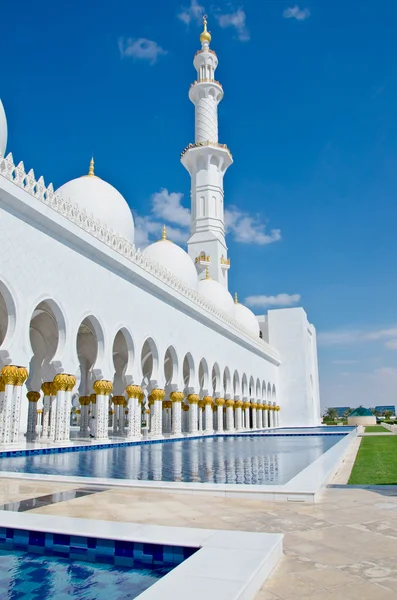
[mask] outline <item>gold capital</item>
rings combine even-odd
[[[18,375],[17,377],[14,385],[17,386],[22,386],[28,377],[28,370],[24,367],[18,367]]]
[[[3,379],[2,375],[0,375],[0,392],[4,392],[5,390],[5,383]]]
[[[70,383],[69,381],[69,377],[68,375],[64,373],[60,373],[55,376],[53,382],[53,388],[55,392],[62,391],[66,391],[68,388]]]
[[[217,398],[215,401],[217,406],[223,406],[225,403],[225,399],[223,398]]]
[[[165,391],[163,389],[157,388],[153,390],[152,389],[151,395],[154,401],[162,401],[165,395]]]
[[[188,403],[192,405],[193,404],[198,404],[198,403],[200,400],[200,398],[198,394],[189,394],[187,398]]]
[[[130,385],[126,387],[126,392],[129,398],[139,398],[139,396],[142,392],[142,390],[141,386],[135,385]]]
[[[84,406],[88,406],[90,403],[90,397],[88,396],[81,396],[80,395],[79,400],[80,405]]]
[[[203,399],[204,406],[205,405],[212,405],[213,403],[213,398],[210,396],[205,396]]]
[[[94,392],[98,395],[102,395],[107,396],[112,392],[113,386],[112,382],[107,380],[96,380],[93,385]]]
[[[40,398],[40,393],[36,391],[30,391],[28,392],[27,393],[27,398],[29,402],[38,402],[38,401]]]
[[[170,394],[170,398],[172,402],[182,402],[184,398],[184,393],[182,392],[175,391]]]

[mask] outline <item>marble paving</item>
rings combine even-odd
[[[96,494],[35,509],[28,512],[125,522],[132,522],[189,527],[284,533],[284,557],[273,575],[258,594],[257,600],[299,599],[318,600],[370,599],[374,600],[393,599],[397,598],[397,488],[359,489],[336,485],[327,489],[318,504],[290,503],[272,503],[254,500],[210,497],[205,498],[192,495],[145,492],[116,488]],[[3,480],[0,487],[0,502],[4,503],[75,488],[71,485]]]

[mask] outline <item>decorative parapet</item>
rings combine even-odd
[[[220,259],[221,268],[224,269],[229,269],[230,267],[230,258],[224,258],[223,255]]]
[[[134,244],[116,233],[77,205],[55,193],[51,182],[47,187],[42,176],[36,181],[33,169],[26,173],[22,160],[16,167],[11,152],[4,158],[0,151],[0,175],[7,179],[50,208],[97,239],[116,252],[125,259],[139,267],[189,300],[199,308],[204,310],[251,341],[264,348],[267,344],[258,337],[253,336],[236,321],[220,311],[197,292],[171,273],[161,265],[144,257],[140,249],[136,249]],[[225,145],[215,144],[221,147],[226,147]],[[199,145],[207,145],[203,143]]]
[[[192,148],[209,146],[213,146],[226,150],[232,159],[232,155],[227,145],[225,144],[221,144],[217,142],[211,141],[207,141],[192,143],[188,144],[182,152],[181,152],[180,156],[182,159],[182,157],[186,152]]]
[[[210,83],[218,85],[219,87],[223,89],[223,87],[221,83],[218,80],[206,78],[201,78],[203,79],[196,80],[190,85],[190,89],[191,88],[197,84],[202,83]]]
[[[215,51],[211,50],[213,49],[207,48],[204,50],[205,49],[201,49],[197,51],[196,50],[195,56],[202,53],[207,52],[208,52],[216,56],[216,55]]]
[[[195,263],[198,264],[206,266],[210,264],[210,255],[205,255],[205,253],[203,251],[200,255],[195,258]]]

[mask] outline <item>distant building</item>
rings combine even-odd
[[[396,407],[393,405],[383,405],[381,406],[375,406],[375,411],[381,414],[383,414],[387,411],[393,412],[392,413],[394,417],[396,414]]]
[[[348,425],[376,425],[376,418],[372,412],[368,409],[361,406],[356,409],[352,411],[348,418]]]

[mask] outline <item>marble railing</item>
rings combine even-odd
[[[144,257],[140,249],[136,249],[134,244],[116,233],[77,205],[55,193],[51,182],[47,187],[42,176],[36,180],[33,168],[26,174],[23,162],[15,165],[11,152],[5,158],[0,154],[0,175],[13,183],[88,233],[128,260],[173,289],[196,305],[256,344],[264,349],[271,350],[267,344],[247,331],[236,321],[218,309],[185,283],[161,265]]]

